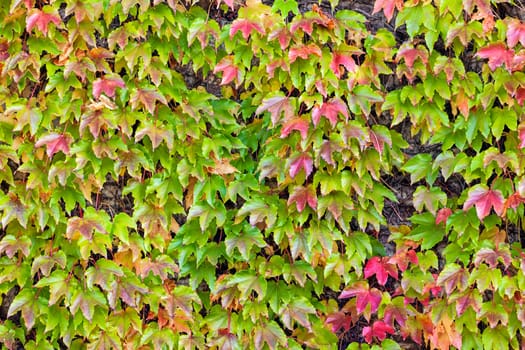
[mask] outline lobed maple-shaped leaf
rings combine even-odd
[[[34,327],[35,321],[35,312],[39,310],[38,299],[38,295],[35,295],[35,291],[29,288],[24,288],[18,293],[12,301],[7,312],[7,317],[10,317],[14,315],[20,310],[23,318],[25,327],[29,330]]]
[[[317,197],[314,189],[310,185],[309,187],[297,186],[293,190],[289,197],[287,204],[290,205],[293,203],[296,203],[296,207],[299,212],[302,212],[306,206],[306,204],[315,210],[317,206]]]
[[[439,285],[444,285],[446,293],[449,295],[451,294],[453,290],[457,288],[459,291],[463,291],[468,285],[468,271],[463,268],[457,264],[453,263],[446,265],[439,275],[436,282]]]
[[[98,79],[93,82],[93,96],[98,99],[103,92],[107,96],[113,98],[115,95],[115,91],[117,87],[121,88],[125,88],[125,82],[118,76],[111,76],[107,77],[105,76]]]
[[[230,39],[232,39],[239,30],[241,32],[244,39],[247,40],[251,34],[254,30],[258,32],[264,36],[265,32],[262,26],[247,19],[242,19],[238,18],[232,22],[230,29]]]
[[[525,58],[523,55],[516,55],[513,49],[509,49],[502,43],[495,43],[480,49],[476,54],[477,57],[482,58],[488,59],[489,68],[493,71],[500,66],[504,65],[508,71],[515,71],[520,69],[523,65]]]
[[[46,146],[46,152],[49,158],[52,158],[54,154],[58,153],[60,151],[67,155],[69,154],[69,147],[72,141],[72,137],[67,134],[52,133],[42,137],[35,143],[35,147],[39,147]]]
[[[498,264],[500,259],[505,267],[508,268],[512,262],[511,256],[508,250],[502,250],[496,249],[496,250],[489,248],[481,248],[476,254],[474,261],[474,265],[477,267],[483,262],[487,264],[492,269],[496,268]]]
[[[397,265],[400,271],[404,272],[408,268],[408,264],[411,263],[417,265],[419,261],[415,250],[405,248],[397,250],[395,254],[391,257],[390,256],[389,262]]]
[[[376,0],[374,4],[374,6],[372,14],[374,14],[382,10],[383,10],[384,14],[388,21],[392,19],[394,11],[397,8],[398,11],[402,11],[404,2],[403,0]]]
[[[330,65],[330,69],[333,71],[337,78],[341,78],[344,73],[344,69],[340,66],[343,66],[347,71],[351,72],[355,72],[358,67],[355,62],[352,56],[353,52],[333,52],[332,59]]]
[[[383,341],[386,338],[387,334],[395,334],[394,328],[382,321],[375,321],[371,327],[369,326],[363,328],[362,334],[368,344],[372,342],[373,338],[377,338],[379,341]]]
[[[419,58],[425,65],[428,63],[428,53],[427,49],[422,46],[415,48],[413,46],[406,44],[408,45],[402,45],[398,51],[396,57],[396,62],[400,62],[402,58],[404,59],[406,66],[410,68],[413,68],[415,60]]]
[[[289,98],[284,96],[276,96],[272,97],[263,99],[262,104],[256,109],[255,113],[260,114],[268,110],[271,114],[271,119],[274,126],[280,119],[282,113],[284,112],[285,120],[292,118],[294,114],[294,109],[291,103]]]
[[[28,257],[31,249],[32,244],[29,238],[24,236],[20,237],[16,237],[12,235],[6,235],[0,242],[0,254],[5,253],[9,259],[12,259],[19,250],[22,253],[24,257]]]
[[[335,333],[342,329],[344,332],[348,332],[354,322],[352,315],[346,312],[342,311],[338,311],[328,315],[325,322],[331,325],[331,330]]]
[[[67,239],[76,239],[78,234],[79,234],[90,240],[93,236],[93,232],[96,231],[103,233],[107,233],[104,227],[97,221],[93,219],[89,219],[77,217],[73,217],[68,220],[66,235]]]
[[[214,67],[213,72],[215,74],[219,72],[223,73],[222,79],[220,85],[226,85],[230,83],[234,80],[236,80],[238,86],[241,84],[243,75],[242,71],[235,65],[232,56],[226,56]]]
[[[347,288],[340,293],[339,299],[344,299],[356,296],[356,309],[358,313],[362,313],[369,303],[371,306],[371,312],[374,313],[377,311],[382,299],[382,293],[376,288],[370,288],[366,282],[358,282]]]
[[[478,218],[482,220],[489,215],[492,207],[498,215],[502,215],[504,208],[504,201],[502,193],[498,190],[493,190],[488,188],[484,185],[479,184],[475,186],[469,190],[467,199],[464,204],[463,208],[465,211],[469,209],[475,205]]]
[[[345,117],[345,121],[349,119],[348,110],[346,104],[339,98],[334,98],[329,101],[323,102],[321,106],[317,105],[313,107],[312,114],[312,119],[315,126],[319,123],[321,116],[323,116],[329,120],[333,128],[337,123],[339,112]]]
[[[291,160],[289,173],[291,177],[291,178],[295,178],[295,176],[299,173],[301,169],[303,169],[307,177],[312,173],[313,169],[313,161],[309,154],[305,152],[304,152],[295,157]]]
[[[451,209],[449,208],[441,208],[437,213],[435,221],[435,224],[438,225],[441,223],[445,223],[446,224],[448,217],[453,213]]]
[[[517,19],[513,19],[508,23],[507,32],[507,43],[510,48],[512,48],[519,42],[523,46],[525,46],[525,23],[523,23]]]
[[[269,34],[268,39],[271,41],[278,39],[281,50],[285,50],[289,45],[290,41],[292,37],[287,27],[282,27],[276,29]]]
[[[304,118],[299,117],[290,120],[285,123],[282,127],[281,132],[281,138],[285,138],[286,137],[294,130],[299,131],[301,135],[302,140],[306,140],[306,139],[308,135],[309,125],[309,121]]]
[[[287,342],[286,340],[286,336],[284,332],[275,321],[270,321],[268,322],[264,322],[255,327],[254,344],[256,350],[263,350],[265,342],[267,344],[269,349],[272,350],[277,349],[279,344],[284,347]]]
[[[153,88],[139,88],[134,91],[130,98],[131,107],[133,110],[138,107],[139,103],[143,105],[149,113],[154,114],[157,100],[165,105],[169,104],[168,103],[165,97],[159,92]]]
[[[322,146],[321,144],[320,153],[321,158],[331,165],[334,165],[335,163],[332,157],[333,152],[338,152],[342,149],[340,145],[334,142],[328,140],[324,140]]]
[[[400,306],[392,303],[387,305],[384,311],[384,322],[389,325],[393,327],[394,325],[394,320],[402,327],[404,327],[408,318],[406,306],[402,305]]]
[[[365,279],[375,275],[377,280],[380,285],[384,286],[386,283],[389,275],[393,278],[397,280],[398,278],[398,273],[396,265],[391,263],[388,257],[382,257],[382,258],[375,256],[370,259],[367,263],[364,269],[364,273]]]
[[[302,59],[307,60],[311,54],[320,57],[322,56],[322,52],[320,48],[315,44],[312,43],[307,45],[299,44],[290,48],[288,58],[289,56],[290,63],[291,63],[295,62],[298,57]]]
[[[385,143],[390,146],[392,146],[392,140],[390,132],[386,127],[382,126],[378,126],[374,125],[374,129],[369,129],[369,138],[372,143],[373,147],[381,154],[383,153]]]
[[[59,17],[50,13],[46,13],[38,9],[31,10],[31,15],[27,17],[26,22],[26,31],[30,33],[35,26],[45,35],[47,35],[49,23],[53,22],[56,26],[60,25],[61,21]]]

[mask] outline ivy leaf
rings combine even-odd
[[[332,59],[330,65],[330,69],[333,71],[337,78],[341,78],[344,73],[344,69],[340,66],[343,66],[347,71],[351,72],[355,72],[357,68],[355,61],[352,57],[353,52],[334,52],[332,55]]]
[[[285,123],[282,127],[281,132],[281,138],[285,138],[286,137],[294,130],[299,131],[301,135],[302,140],[306,140],[307,136],[308,136],[309,122],[308,120],[304,118],[299,117],[290,120],[286,122]]]
[[[436,282],[439,285],[444,285],[446,293],[449,295],[451,294],[453,290],[457,288],[459,291],[463,291],[468,285],[468,271],[467,271],[456,263],[452,263],[446,265],[444,269],[440,273]]]
[[[173,145],[174,135],[173,130],[162,128],[161,127],[151,123],[144,123],[137,131],[135,137],[135,141],[137,142],[143,139],[147,135],[151,141],[152,147],[154,149],[158,148],[163,140],[165,141],[167,146],[169,150],[173,150]]]
[[[243,72],[235,65],[232,56],[226,56],[214,67],[213,72],[215,74],[219,72],[223,73],[222,79],[220,85],[226,85],[230,83],[234,80],[236,80],[238,86],[241,84],[243,76]]]
[[[342,329],[344,332],[348,332],[354,322],[352,315],[346,312],[342,311],[338,311],[328,315],[325,322],[331,325],[331,330],[335,333]]]
[[[493,71],[498,67],[504,64],[509,71],[514,67],[515,63],[515,54],[514,50],[508,48],[502,43],[491,44],[481,49],[476,53],[476,57],[488,59],[489,68]]]
[[[16,252],[20,251],[25,257],[28,257],[31,249],[32,243],[29,237],[25,236],[20,237],[16,237],[12,235],[6,235],[0,242],[0,254],[5,253],[9,259],[13,259],[16,253]]]
[[[493,190],[484,185],[480,184],[471,188],[468,193],[468,197],[464,204],[463,208],[465,211],[469,209],[475,205],[478,218],[482,220],[489,215],[492,207],[498,215],[502,215],[504,207],[504,200],[502,194],[499,190]]]
[[[395,7],[399,11],[403,10],[403,5],[404,1],[402,0],[376,0],[374,4],[374,6],[372,14],[374,14],[382,10],[383,10],[384,14],[388,21],[392,19]]]
[[[290,48],[288,56],[291,63],[295,62],[298,57],[304,60],[308,59],[310,55],[314,55],[320,57],[318,58],[322,57],[322,52],[320,48],[315,44],[312,43],[307,45],[299,44]]]
[[[376,288],[370,288],[366,282],[358,282],[349,287],[344,289],[342,293],[340,294],[339,299],[344,299],[356,296],[356,303],[357,313],[362,313],[369,303],[371,307],[371,312],[374,313],[377,311],[382,299],[382,293]]]
[[[436,217],[435,224],[438,225],[441,223],[445,223],[446,224],[448,217],[453,213],[451,209],[449,208],[441,208],[437,213]]]
[[[279,344],[284,347],[287,343],[285,334],[279,325],[274,321],[270,321],[258,325],[255,329],[255,350],[262,350],[265,342],[271,350],[277,349],[277,345]]]
[[[31,289],[25,288],[19,292],[13,300],[10,305],[7,314],[7,318],[12,316],[19,311],[21,311],[23,320],[25,325],[28,330],[34,327],[35,321],[35,314],[39,308],[37,304],[37,300],[38,298]]]
[[[64,134],[52,133],[42,137],[35,143],[35,147],[40,147],[46,145],[46,152],[49,158],[52,158],[54,154],[60,151],[69,156],[69,147],[72,142],[72,137],[68,134]]]
[[[93,82],[93,96],[98,99],[102,93],[103,93],[109,97],[114,98],[115,94],[116,87],[125,88],[125,84],[123,80],[118,76],[111,76],[107,77],[105,76],[98,79]]]
[[[384,319],[385,323],[393,327],[394,325],[394,319],[401,327],[405,327],[406,322],[408,318],[407,313],[407,309],[404,305],[400,305],[391,303],[386,306],[384,313]]]
[[[255,23],[247,19],[242,19],[238,18],[232,22],[230,29],[230,39],[232,39],[238,31],[241,31],[243,37],[246,41],[254,30],[258,32],[262,35],[266,34],[264,30],[258,23]]]
[[[507,30],[507,43],[510,48],[513,48],[519,41],[523,47],[525,45],[525,23],[521,23],[519,19],[512,19],[508,25]]]
[[[415,60],[419,58],[425,65],[428,63],[428,53],[427,49],[422,46],[419,46],[416,48],[408,44],[401,46],[397,53],[396,58],[396,62],[400,62],[402,58],[404,59],[406,66],[412,69],[414,65]]]
[[[430,212],[436,216],[437,207],[439,203],[446,206],[447,199],[446,194],[442,192],[440,188],[436,187],[432,187],[429,189],[425,186],[419,186],[416,190],[413,195],[413,203],[414,207],[418,212],[422,211],[424,207]],[[437,219],[436,220],[436,224],[438,224]]]
[[[264,241],[263,236],[259,230],[255,227],[250,228],[246,228],[238,235],[228,235],[224,242],[226,247],[226,253],[230,256],[232,256],[233,249],[237,248],[245,260],[247,261],[251,260],[249,254],[252,247],[255,246],[262,248],[266,246],[266,242]]]
[[[97,305],[102,306],[106,305],[106,299],[100,291],[95,290],[88,293],[81,291],[77,291],[75,295],[72,298],[71,304],[69,308],[72,314],[75,315],[79,308],[83,315],[90,323],[93,319],[94,312]]]
[[[52,268],[56,265],[63,269],[65,268],[67,259],[65,254],[63,251],[59,251],[51,255],[44,255],[36,257],[32,264],[31,271],[31,275],[34,276],[39,270],[45,278],[50,275]],[[0,241],[0,246],[2,244]]]
[[[73,217],[68,220],[67,228],[66,233],[66,237],[71,240],[72,239],[77,239],[79,234],[86,238],[86,239],[91,240],[95,231],[103,233],[107,233],[104,227],[96,220],[77,217]]]
[[[261,105],[256,109],[255,113],[260,114],[268,110],[271,114],[271,120],[273,125],[276,125],[280,118],[282,113],[284,113],[285,120],[288,120],[293,117],[295,111],[291,103],[289,98],[284,96],[274,96],[263,100]]]
[[[301,169],[304,169],[307,178],[312,172],[313,170],[313,163],[312,159],[308,153],[304,152],[295,157],[291,160],[289,173],[291,177],[291,178],[295,178],[295,176],[299,173]]]
[[[382,257],[382,258],[375,256],[370,259],[367,263],[364,269],[364,277],[368,278],[375,275],[377,280],[380,285],[384,286],[386,283],[389,275],[396,280],[398,279],[398,273],[396,265],[391,263],[390,262],[388,257]]]
[[[278,39],[281,50],[285,50],[289,45],[291,38],[291,34],[286,26],[281,28],[278,28],[273,31],[269,34],[268,39],[272,41],[276,39]],[[277,1],[273,3],[275,4]]]
[[[293,189],[288,200],[287,204],[290,205],[295,202],[296,203],[296,207],[299,212],[303,211],[307,204],[313,209],[315,210],[317,206],[317,199],[315,191],[311,186],[308,187],[298,186]]]
[[[169,104],[166,99],[166,98],[155,89],[151,88],[139,88],[134,91],[130,98],[131,107],[134,111],[138,107],[139,103],[143,105],[149,113],[154,114],[157,100],[165,105]]]
[[[294,329],[292,322],[292,320],[295,320],[301,325],[310,331],[312,330],[311,323],[307,316],[310,314],[315,314],[316,310],[310,302],[304,297],[294,299],[279,311],[284,325],[290,330]]]
[[[31,32],[31,31],[35,26],[46,36],[48,31],[48,26],[50,22],[54,23],[57,27],[61,22],[60,18],[52,14],[46,13],[37,9],[31,11],[32,14],[27,18],[26,23],[26,28],[27,32]]]
[[[394,328],[387,324],[382,321],[375,321],[372,326],[373,327],[368,326],[363,328],[362,334],[365,339],[367,343],[371,343],[374,337],[381,341],[382,341],[386,338],[387,334],[395,334]]]
[[[334,98],[329,101],[321,103],[321,106],[317,105],[313,107],[312,114],[312,119],[315,126],[319,123],[321,115],[325,117],[329,120],[333,128],[337,123],[339,112],[344,116],[347,122],[349,118],[348,110],[346,104],[339,98]]]

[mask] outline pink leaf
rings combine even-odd
[[[56,153],[60,151],[67,155],[69,152],[69,145],[72,141],[70,136],[63,134],[52,133],[39,139],[35,144],[35,147],[40,147],[44,145],[46,146],[46,152],[49,158],[50,158]]]
[[[464,210],[467,210],[473,206],[477,207],[476,208],[477,214],[479,219],[481,220],[490,214],[491,208],[494,208],[495,212],[499,215],[503,214],[504,204],[504,200],[502,195],[499,190],[493,190],[489,189],[482,185],[477,185],[469,191],[468,197],[464,204]]]
[[[314,44],[304,45],[300,44],[302,45],[297,45],[289,49],[289,57],[290,63],[293,63],[298,57],[302,59],[308,59],[310,55],[315,55],[319,57],[323,56],[322,55],[322,52],[320,48],[316,45]]]
[[[520,125],[519,130],[519,135],[520,143],[519,147],[522,148],[524,148],[525,146],[525,125]]]
[[[93,96],[98,99],[102,93],[103,93],[109,97],[115,97],[115,91],[117,87],[125,88],[125,83],[121,78],[117,76],[118,77],[108,77],[110,78],[103,77],[98,79],[93,82]]]
[[[290,100],[288,97],[280,96],[275,96],[263,100],[261,105],[256,109],[255,113],[260,114],[268,110],[271,114],[271,118],[273,125],[276,125],[280,118],[281,113],[284,112],[285,116],[285,121],[294,116],[294,109],[290,102]]]
[[[507,33],[507,43],[510,48],[513,48],[519,41],[523,47],[524,45],[525,47],[525,24],[516,19],[512,19],[508,26]]]
[[[234,0],[217,0],[217,7],[218,9],[220,7],[220,3],[223,2],[229,7],[230,7],[230,9],[234,10]]]
[[[373,288],[369,289],[367,282],[357,282],[350,287],[346,289],[340,294],[339,299],[343,299],[355,296],[357,297],[356,304],[356,309],[358,313],[362,313],[365,309],[368,304],[370,304],[372,313],[376,312],[382,299],[382,293],[377,288]]]
[[[336,152],[341,150],[341,147],[336,143],[332,142],[328,140],[324,140],[322,145],[320,151],[321,158],[331,165],[334,165],[335,163],[332,157],[332,152]]]
[[[355,72],[357,66],[354,60],[351,56],[351,54],[342,52],[340,53],[333,53],[332,60],[330,64],[330,69],[333,71],[337,78],[341,78],[345,70],[339,66],[343,66],[347,71],[351,72]]]
[[[296,186],[290,196],[287,203],[289,205],[296,202],[296,207],[299,212],[302,212],[306,206],[306,204],[315,210],[317,206],[317,199],[315,190],[311,187]]]
[[[484,58],[488,59],[489,68],[493,71],[498,67],[504,64],[508,70],[511,70],[515,64],[515,55],[514,50],[505,48],[507,47],[502,43],[495,43],[481,49],[475,55],[480,58]]]
[[[281,133],[281,138],[285,138],[286,137],[294,130],[299,131],[303,140],[307,138],[309,126],[309,122],[303,118],[298,117],[291,120],[285,123],[282,128]]]
[[[312,119],[315,126],[319,123],[321,115],[322,116],[326,117],[330,122],[333,128],[337,123],[339,112],[348,120],[349,116],[346,104],[339,98],[333,98],[332,100],[325,102],[320,106],[316,105],[312,111]]]
[[[428,64],[428,51],[421,46],[415,48],[409,45],[404,45],[398,50],[396,58],[396,62],[400,62],[402,58],[403,58],[407,67],[412,68],[416,59],[419,58],[424,64]]]
[[[47,35],[48,27],[49,23],[52,22],[57,26],[61,23],[60,18],[52,14],[46,13],[40,10],[36,9],[26,20],[26,28],[27,32],[31,32],[31,31],[35,26],[45,35]]]
[[[289,175],[293,178],[298,174],[301,169],[304,169],[306,176],[308,177],[311,173],[313,169],[313,162],[309,154],[305,153],[301,153],[300,155],[293,159],[290,165]]]
[[[362,331],[363,336],[368,343],[372,342],[373,337],[375,337],[380,341],[382,341],[386,338],[387,334],[394,334],[394,328],[388,325],[382,321],[375,321],[372,327],[368,326],[363,328],[363,333]]]
[[[241,31],[244,39],[247,40],[251,34],[253,30],[257,31],[262,35],[266,34],[265,33],[264,29],[258,24],[246,19],[237,19],[231,24],[230,31],[230,38],[233,38],[238,31]]]
[[[399,12],[403,7],[403,0],[376,0],[374,6],[372,14],[374,14],[378,12],[382,9],[387,20],[389,21],[393,18],[394,9],[397,8]]]
[[[445,223],[445,225],[448,218],[452,213],[452,210],[449,208],[443,208],[439,210],[436,216],[435,223],[437,225],[441,224],[439,223]]]
[[[367,263],[364,270],[365,279],[375,275],[377,280],[380,285],[384,286],[386,283],[389,275],[397,280],[398,278],[398,272],[396,267],[394,264],[390,263],[387,257],[380,258],[378,257],[372,257]]]
[[[238,86],[242,80],[242,73],[240,69],[233,63],[233,57],[229,56],[225,56],[214,68],[213,73],[215,74],[219,72],[223,73],[222,79],[220,85],[226,85],[231,83],[235,78]]]
[[[291,34],[286,27],[282,27],[282,28],[277,29],[270,33],[268,37],[271,42],[277,38],[280,46],[283,51],[288,47],[291,39]]]

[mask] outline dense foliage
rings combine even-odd
[[[295,0],[277,0],[267,5],[255,0],[207,5],[155,0],[98,1],[0,0],[0,294],[0,343],[8,349],[54,349],[63,347],[97,349],[275,349],[398,348],[410,345],[434,348],[493,349],[520,348],[525,327],[525,256],[520,239],[525,198],[525,126],[523,103],[525,99],[525,24],[508,13],[524,14],[518,3],[483,0],[376,0],[373,12],[386,16],[386,28],[373,28],[363,13],[337,7],[337,0],[325,7],[300,8]],[[396,223],[386,215],[385,205],[407,200],[413,212],[408,222]],[[405,199],[388,179],[408,177],[416,190]]]

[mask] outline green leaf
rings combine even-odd
[[[418,181],[424,178],[431,184],[433,183],[433,179],[434,175],[427,170],[432,169],[432,156],[427,153],[421,153],[414,156],[408,160],[402,168],[403,171],[410,173],[411,185]]]

